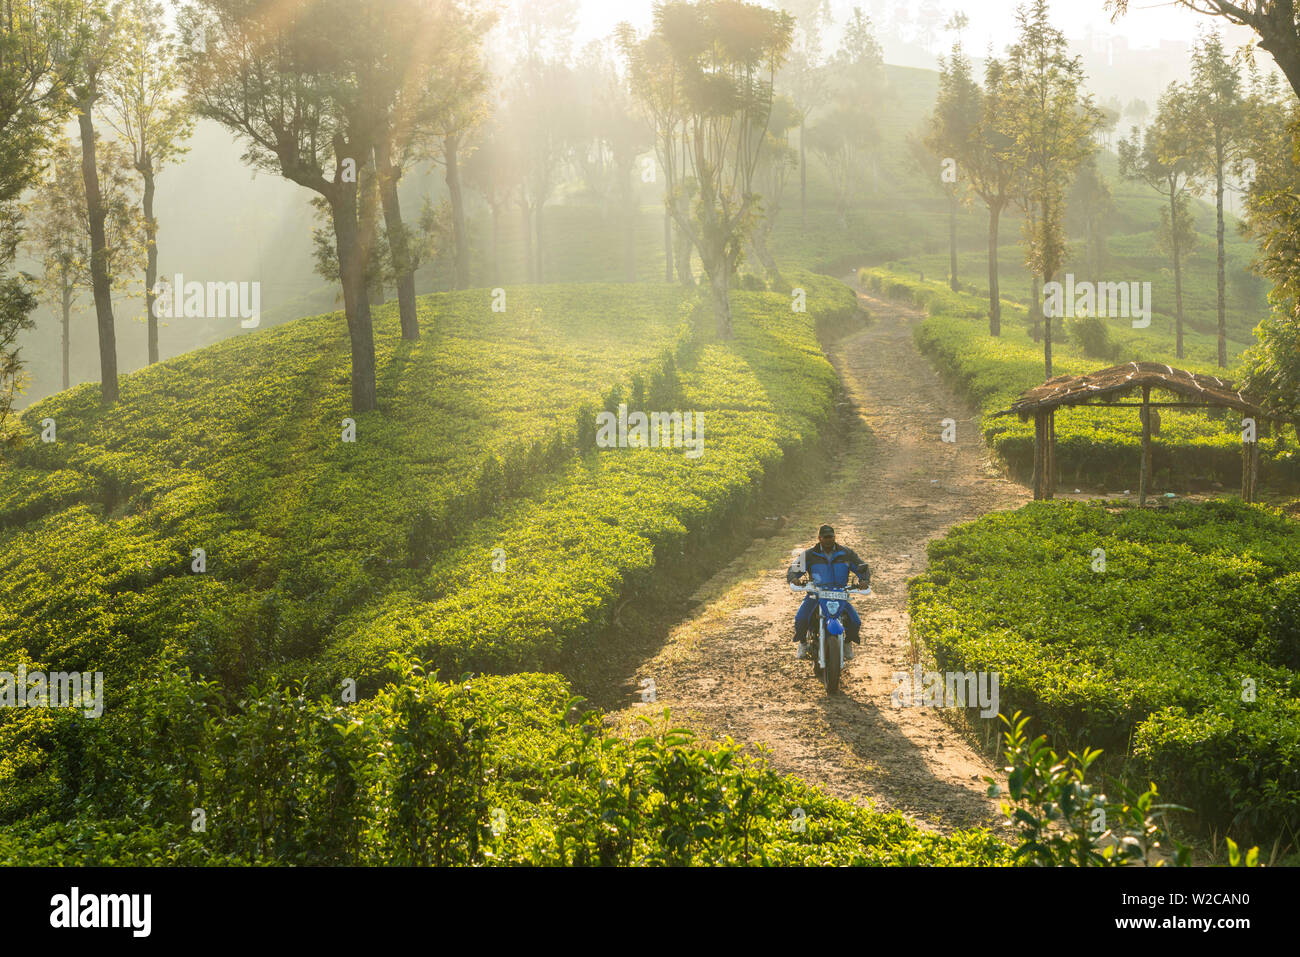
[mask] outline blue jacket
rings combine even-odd
[[[787,581],[793,583],[806,571],[813,583],[826,587],[847,587],[849,572],[856,573],[865,587],[869,583],[870,569],[866,563],[861,561],[854,551],[837,543],[828,553],[822,551],[819,544],[804,551],[802,559],[804,570],[800,569],[798,560],[787,571]]]

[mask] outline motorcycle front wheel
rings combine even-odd
[[[834,695],[838,693],[838,687],[841,670],[841,639],[837,636],[828,635],[824,637],[825,645],[825,666],[823,676],[826,690],[828,695]]]

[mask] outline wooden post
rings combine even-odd
[[[1253,503],[1255,499],[1258,470],[1258,441],[1261,424],[1256,422],[1256,442],[1243,442],[1242,498],[1245,503]]]
[[[1149,404],[1150,396],[1150,386],[1143,385],[1143,405],[1140,411],[1140,415],[1142,423],[1142,457],[1140,471],[1139,494],[1139,506],[1145,506],[1150,478],[1150,408]]]
[[[1053,500],[1056,483],[1054,409],[1047,414],[1046,437],[1045,475],[1044,486],[1044,499]]]
[[[1040,501],[1043,497],[1045,466],[1045,461],[1047,442],[1046,414],[1040,410],[1035,412],[1034,467],[1033,481],[1034,499]]]

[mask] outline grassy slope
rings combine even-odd
[[[257,780],[278,747],[300,765],[303,794],[358,787],[300,705],[264,690],[231,712],[228,704],[187,705],[186,674],[216,680],[214,695],[275,674],[380,684],[390,651],[414,652],[447,670],[549,667],[563,648],[602,639],[616,599],[700,533],[742,512],[760,478],[816,436],[829,415],[834,375],[812,337],[814,323],[840,319],[856,308],[847,288],[809,275],[809,313],[791,313],[788,294],[738,293],[736,338],[730,342],[682,339],[682,294],[674,287],[551,287],[511,290],[507,315],[494,315],[485,290],[422,299],[427,339],[410,346],[397,340],[392,307],[382,311],[376,333],[382,410],[359,418],[355,445],[338,441],[346,406],[346,352],[338,316],[304,320],[183,357],[125,379],[121,404],[101,411],[89,386],[49,399],[28,412],[30,428],[48,415],[59,423],[59,443],[29,445],[0,479],[3,663],[105,672],[106,720],[90,724],[70,713],[16,709],[2,716],[4,817],[20,829],[45,821],[44,843],[82,861],[321,860],[329,835],[312,830],[309,799],[279,807],[272,847],[231,833],[176,842],[174,817],[204,794],[227,822],[244,819],[249,792],[289,785]],[[786,824],[766,818],[777,860],[806,860],[1000,860],[987,837],[927,838],[901,820],[826,801],[792,781],[777,786],[849,826],[789,843]],[[680,449],[618,449],[580,455],[574,448],[578,402],[615,404],[638,370],[652,395],[667,367],[658,354],[667,347],[677,362],[679,407],[705,413],[705,456],[689,461]],[[511,799],[534,804],[534,846],[497,859],[554,860],[554,818],[541,779]],[[380,768],[375,803],[355,812],[381,821],[412,809],[383,790],[403,769]],[[367,851],[333,848],[331,860],[399,860],[399,848],[386,838]],[[372,733],[385,754],[413,733],[390,714]],[[270,729],[256,718],[274,700],[307,716]],[[478,515],[475,526],[438,536],[442,516]],[[5,834],[0,854],[11,860],[36,860]],[[208,572],[189,572],[190,548],[207,548]],[[504,686],[474,707],[507,707],[512,693]],[[508,575],[489,572],[497,543],[505,548]],[[554,712],[546,753],[562,746]],[[488,454],[505,460],[505,473],[480,466]],[[173,672],[181,682],[153,688],[154,677]]]

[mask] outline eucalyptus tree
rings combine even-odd
[[[99,345],[102,401],[108,405],[119,397],[115,326],[105,224],[107,213],[98,177],[97,136],[95,125],[95,109],[108,90],[125,52],[122,7],[120,3],[109,4],[106,0],[86,0],[73,13],[68,28],[72,41],[63,51],[63,79],[76,113],[81,145],[81,164],[88,214],[88,235],[90,247],[90,269]]]
[[[142,180],[141,207],[146,244],[146,256],[144,284],[147,328],[147,359],[150,364],[159,361],[158,322],[154,309],[155,289],[158,278],[158,222],[154,208],[157,173],[186,152],[185,142],[193,131],[193,114],[180,92],[180,77],[173,37],[167,29],[162,5],[154,0],[128,0],[118,13],[121,19],[121,55],[107,82],[102,114],[130,151],[132,165]]]
[[[1050,282],[1064,263],[1067,245],[1063,222],[1065,192],[1077,168],[1091,150],[1091,139],[1100,119],[1088,96],[1081,93],[1084,76],[1080,58],[1069,56],[1064,34],[1050,23],[1047,0],[1034,0],[1017,10],[1018,38],[1008,53],[1007,76],[1011,88],[1009,126],[1023,187],[1020,197],[1027,214],[1024,234],[1027,248],[1025,264],[1035,278],[1032,297],[1037,304],[1039,282]],[[1051,316],[1044,316],[1044,360],[1047,378],[1052,377],[1052,337]]]
[[[1192,51],[1192,104],[1195,112],[1194,123],[1204,144],[1202,164],[1215,189],[1217,266],[1216,286],[1218,366],[1227,366],[1226,325],[1226,266],[1224,193],[1231,166],[1240,161],[1247,141],[1243,134],[1247,106],[1242,85],[1239,57],[1228,57],[1217,30],[1199,38]]]
[[[1129,137],[1120,141],[1118,149],[1121,175],[1142,182],[1161,194],[1167,205],[1162,205],[1161,244],[1169,253],[1175,281],[1175,305],[1176,357],[1184,358],[1182,262],[1196,241],[1190,209],[1191,198],[1200,189],[1203,174],[1202,155],[1193,91],[1183,84],[1175,82],[1169,85],[1159,99],[1154,121],[1143,133],[1135,127]]]
[[[982,92],[973,78],[970,60],[964,56],[959,39],[954,44],[949,57],[939,57],[940,75],[938,92],[934,108],[927,120],[923,146],[937,162],[930,166],[931,182],[938,181],[947,196],[949,208],[950,289],[959,290],[956,227],[957,210],[962,201],[962,161],[974,152],[974,143],[977,137],[982,104]]]
[[[244,162],[285,178],[314,192],[327,204],[335,238],[351,352],[351,408],[356,414],[377,408],[373,330],[367,291],[368,252],[375,237],[363,233],[360,215],[362,180],[389,104],[381,97],[386,85],[375,77],[391,52],[392,37],[381,27],[381,12],[374,5],[347,0],[278,0],[274,3],[251,3],[247,0],[192,0],[182,14],[182,36],[190,42],[181,62],[184,79],[198,115],[216,121],[234,133],[244,147]]]
[[[690,215],[683,214],[681,202],[669,204],[676,221],[696,249],[709,282],[719,335],[729,339],[733,333],[729,289],[761,202],[752,186],[772,111],[773,80],[792,43],[793,21],[789,14],[734,0],[704,0],[696,4],[676,2],[656,5],[652,36],[666,48],[666,82],[671,89],[681,90],[677,140],[683,145],[687,174],[695,193]],[[623,43],[634,75],[641,72],[639,44]],[[684,189],[680,181],[673,188]]]
[[[984,84],[979,97],[978,120],[974,132],[967,142],[967,152],[956,159],[973,192],[985,203],[988,213],[987,248],[989,291],[989,327],[991,336],[999,336],[1001,314],[998,252],[1000,240],[1000,224],[1002,213],[1017,197],[1016,189],[1020,181],[1016,143],[1009,104],[1013,96],[1005,65],[997,58],[989,58],[985,68]]]
[[[70,388],[70,327],[73,308],[82,290],[92,288],[89,214],[79,149],[64,139],[52,147],[46,174],[35,185],[26,213],[29,226],[25,239],[41,269],[38,284],[43,298],[61,314],[62,389]],[[106,264],[113,287],[120,289],[128,285],[127,274],[141,265],[147,235],[134,186],[135,164],[122,145],[109,141],[97,149],[98,177],[105,214]]]
[[[0,445],[8,445],[17,438],[9,423],[15,392],[21,381],[23,364],[16,343],[19,333],[32,326],[31,314],[38,301],[22,274],[13,271],[22,234],[18,198],[41,175],[43,155],[50,146],[55,131],[71,109],[64,78],[79,37],[69,30],[78,5],[72,0],[2,0],[0,20]]]

